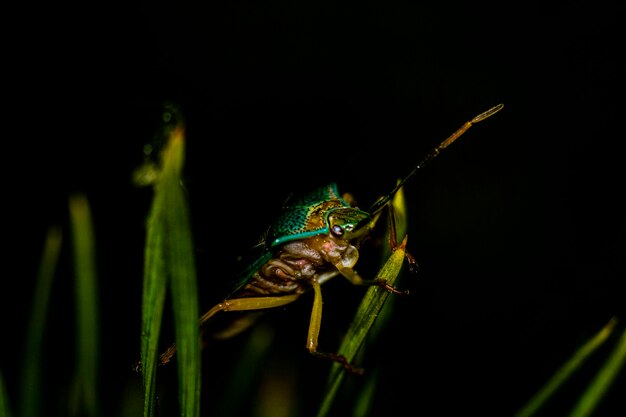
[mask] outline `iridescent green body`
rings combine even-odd
[[[369,216],[368,214],[350,206],[339,194],[335,183],[331,183],[287,204],[282,215],[273,223],[269,235],[269,242],[271,247],[276,247],[288,241],[300,239],[321,234],[328,234],[330,230],[331,213],[338,210],[345,213],[351,213],[357,216],[359,221]]]
[[[307,279],[320,272],[332,271],[334,276],[339,271],[331,267],[343,257],[347,263],[352,263],[352,258],[356,255],[349,242],[365,235],[371,228],[372,219],[370,214],[348,204],[340,195],[335,182],[319,188],[308,194],[289,200],[283,208],[282,214],[272,223],[264,243],[262,253],[239,274],[228,297],[237,297],[244,287],[255,288],[254,280],[264,281],[269,286],[276,285],[282,294],[293,291],[300,292],[305,289]],[[282,267],[278,272],[273,270],[263,272],[269,264],[277,265],[280,261]],[[289,285],[290,290],[284,292],[286,280],[300,280],[300,283]],[[342,255],[330,254],[329,250],[337,251],[338,247]],[[249,291],[243,294],[249,295]]]

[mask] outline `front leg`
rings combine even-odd
[[[340,273],[346,278],[354,285],[372,286],[373,285],[378,286],[390,292],[395,294],[404,296],[409,294],[408,290],[403,291],[399,290],[392,286],[388,284],[386,280],[382,279],[366,280],[361,277],[352,267],[345,267],[341,261],[334,265]]]
[[[341,244],[331,238],[327,243],[326,247],[332,249],[324,251],[327,261],[333,265],[340,274],[350,281],[353,285],[370,286],[375,285],[395,294],[402,295],[408,295],[408,291],[401,291],[388,284],[384,279],[365,280],[353,268],[357,263],[359,256],[358,249],[353,245],[346,242]]]

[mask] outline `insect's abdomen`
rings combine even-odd
[[[290,294],[302,293],[310,288],[312,280],[336,270],[334,264],[335,258],[340,259],[352,246],[347,242],[333,238],[327,235],[320,235],[283,244],[266,263],[253,273],[248,283],[233,298],[256,296],[278,296]]]

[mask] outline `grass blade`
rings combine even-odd
[[[181,187],[181,176],[184,160],[184,130],[181,123],[168,130],[168,141],[161,155],[161,169],[155,184],[155,192],[148,224],[145,255],[144,284],[142,307],[142,364],[144,388],[144,417],[155,416],[156,400],[156,369],[158,358],[158,343],[166,293],[168,282],[171,290],[174,319],[178,370],[180,411],[181,416],[194,417],[199,416],[200,404],[200,339],[198,322],[199,308],[197,298],[196,277],[192,237],[187,203]]]
[[[245,347],[236,364],[225,383],[226,385],[216,415],[222,417],[233,417],[242,414],[242,407],[253,395],[253,383],[259,376],[261,367],[260,364],[270,351],[274,335],[272,328],[264,324],[259,324],[253,328]]]
[[[404,188],[400,188],[396,193],[391,201],[393,214],[390,220],[394,223],[396,232],[396,238],[399,242],[406,236],[408,225],[408,218],[405,198],[404,193]],[[377,339],[380,333],[392,316],[393,308],[395,303],[396,297],[392,297],[386,301],[378,317],[368,335],[368,339],[373,341]],[[385,245],[385,249],[383,253],[383,260],[388,259],[391,255],[392,251],[390,245]],[[388,242],[389,238],[390,224],[386,237]]]
[[[163,193],[165,208],[163,214],[166,227],[166,257],[171,278],[171,286],[178,362],[179,388],[179,397],[181,408],[181,415],[187,417],[199,417],[200,377],[200,351],[198,318],[199,308],[197,297],[196,276],[192,237],[187,203],[180,184],[180,173],[182,169],[184,157],[184,138],[182,126],[173,130],[167,147],[164,152],[163,169],[159,192]]]
[[[376,370],[375,370],[366,380],[363,386],[360,390],[354,406],[352,417],[366,417],[368,416],[375,398],[376,394],[378,376]]]
[[[23,360],[20,393],[19,408],[21,417],[38,417],[42,415],[40,410],[41,400],[40,396],[42,373],[42,366],[41,361],[44,332],[53,278],[55,273],[62,242],[62,233],[60,228],[54,226],[48,232],[44,246],[41,263],[38,272],[30,319],[27,329],[27,335]]]
[[[347,360],[351,362],[359,349],[385,303],[390,293],[386,290],[376,286],[372,286],[367,291],[358,309],[354,319],[339,349],[338,353],[345,356]],[[383,266],[376,277],[384,280],[394,286],[404,261],[407,236]],[[345,374],[344,368],[336,362],[332,366],[327,386],[327,391],[317,416],[322,417],[327,415]]]
[[[4,381],[4,379],[0,371],[0,416],[10,417],[12,416],[9,402],[8,395]]]
[[[98,315],[95,256],[93,227],[89,205],[85,196],[78,194],[70,197],[69,204],[73,246],[76,293],[76,310],[77,324],[76,344],[77,366],[74,391],[73,414],[85,414],[92,417],[98,415],[98,408],[97,387],[99,354]]]
[[[156,193],[148,220],[144,259],[144,273],[142,303],[141,359],[144,391],[144,417],[150,417],[155,415],[156,401],[156,371],[158,356],[158,347],[167,283],[167,275],[165,270],[164,253],[164,237],[165,233],[163,221],[163,199],[160,193]]]
[[[579,348],[569,360],[559,369],[555,373],[539,391],[513,416],[515,417],[529,417],[536,413],[543,405],[565,382],[582,364],[609,336],[615,327],[617,320],[613,318],[595,335]]]
[[[590,416],[606,393],[615,379],[623,365],[626,359],[626,331],[625,329],[609,357],[581,397],[579,399],[569,417],[585,417]]]

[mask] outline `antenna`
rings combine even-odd
[[[418,170],[422,168],[430,161],[437,157],[442,150],[446,148],[467,131],[471,126],[484,120],[490,117],[501,110],[504,106],[503,104],[499,104],[478,115],[466,122],[455,132],[442,142],[421,160],[410,173],[397,183],[396,187],[391,192],[377,200],[370,208],[368,212],[373,214],[381,210],[384,206],[406,182],[408,180],[416,174]]]

